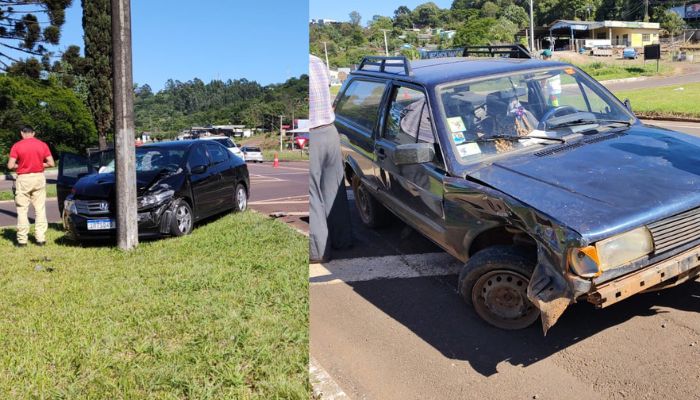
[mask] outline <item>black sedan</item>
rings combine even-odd
[[[165,235],[180,236],[189,234],[197,221],[227,211],[244,211],[247,206],[250,185],[248,169],[244,161],[233,155],[222,145],[213,141],[194,141],[157,142],[136,148],[137,193],[139,236],[156,236]],[[62,154],[57,185],[59,206],[68,236],[76,240],[107,239],[115,236],[116,220],[114,163],[112,150],[83,157],[68,153]]]

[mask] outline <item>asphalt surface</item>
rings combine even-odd
[[[308,162],[281,162],[279,168],[274,168],[271,163],[264,163],[260,164],[250,163],[248,165],[251,181],[249,208],[268,215],[273,214],[301,231],[308,233]],[[16,222],[16,210],[13,201],[0,202],[0,227],[7,226],[14,226]],[[59,222],[60,218],[56,199],[48,199],[47,204],[47,216],[50,222]],[[12,181],[0,181],[0,189],[12,187]],[[30,210],[30,217],[33,217],[33,210]]]
[[[572,305],[545,338],[538,323],[522,331],[510,332],[496,329],[482,321],[457,293],[457,275],[460,265],[427,239],[396,220],[387,228],[372,231],[362,224],[350,198],[355,245],[352,249],[335,252],[333,262],[310,265],[310,345],[312,361],[351,399],[700,399],[700,281],[689,282],[676,288],[638,295],[603,310],[597,310],[587,302]],[[653,124],[700,135],[700,124],[649,121]]]
[[[643,89],[656,87],[681,85],[700,82],[700,68],[693,65],[692,67],[685,70],[684,73],[672,76],[660,77],[652,77],[635,80],[630,80],[613,83],[603,83],[610,91]]]

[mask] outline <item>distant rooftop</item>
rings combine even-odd
[[[622,21],[584,21],[562,20],[558,20],[549,25],[550,30],[562,29],[585,30],[589,30],[603,28],[625,28],[648,29],[660,29],[660,24],[655,22]]]

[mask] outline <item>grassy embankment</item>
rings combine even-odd
[[[12,243],[15,233],[13,229],[0,230],[2,278],[0,282],[0,337],[4,346],[0,358],[0,398],[94,398],[211,399],[215,398],[308,399],[308,240],[283,224],[252,212],[226,215],[197,228],[190,236],[142,243],[138,249],[127,253],[105,246],[80,247],[63,241],[59,225],[51,225],[47,247],[13,248]]]
[[[691,84],[651,88],[626,91],[619,91],[615,92],[616,96],[621,99],[630,99],[634,113],[641,117],[665,117],[688,118],[700,119],[700,83],[693,83]]]

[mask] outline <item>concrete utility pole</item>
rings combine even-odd
[[[283,129],[283,119],[284,115],[281,115],[279,116],[280,120],[280,128],[279,126],[280,132],[280,152],[284,151],[283,150],[283,136],[284,138]]]
[[[111,0],[113,61],[113,80],[115,147],[117,221],[116,222],[118,247],[123,250],[131,250],[138,246],[137,202],[135,160],[135,129],[134,124],[132,58],[131,25],[130,0]]]
[[[388,49],[387,35],[386,34],[388,30],[384,29],[381,29],[383,33],[384,37],[385,47],[385,55],[388,56],[389,56]]]
[[[649,4],[649,0],[645,0],[644,3],[645,11],[644,18],[644,22],[648,22],[649,20],[648,8]]]
[[[536,51],[534,45],[534,22],[533,1],[535,0],[530,0],[530,48],[530,52],[532,55]]]

